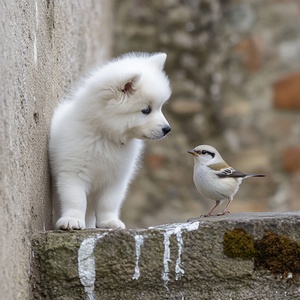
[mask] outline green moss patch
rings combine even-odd
[[[224,245],[224,254],[231,258],[252,259],[254,256],[255,252],[254,241],[253,237],[249,234],[243,229],[234,229],[230,231],[225,233],[223,245]]]
[[[254,264],[254,269],[257,270],[265,269],[273,273],[277,278],[277,275],[281,275],[283,279],[288,278],[288,275],[293,278],[297,278],[300,273],[300,243],[293,241],[288,237],[283,235],[279,235],[272,232],[266,232],[261,240],[254,240],[254,237],[242,229],[237,228],[225,233],[223,242],[224,252],[225,255],[231,258],[236,258],[249,260],[253,258]]]
[[[265,269],[269,270],[274,274],[281,274],[285,279],[289,273],[295,276],[300,274],[300,244],[296,242],[291,240],[287,237],[278,235],[271,232],[267,232],[261,240],[256,241],[255,246],[256,250],[256,254],[254,258],[254,267],[257,269]]]

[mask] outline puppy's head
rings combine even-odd
[[[152,55],[131,53],[117,59],[100,69],[95,75],[93,79],[94,85],[94,101],[95,105],[93,114],[97,115],[97,119],[101,127],[105,132],[109,132],[120,139],[125,141],[131,138],[146,139],[159,139],[165,136],[171,129],[162,112],[162,105],[169,99],[171,92],[169,81],[163,69],[166,58],[166,53],[160,53]]]

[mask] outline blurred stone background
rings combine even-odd
[[[159,52],[164,50],[168,55],[166,70],[170,78],[173,91],[172,97],[163,109],[172,127],[172,133],[162,141],[147,142],[144,158],[141,168],[128,193],[128,197],[123,206],[122,217],[128,227],[142,227],[170,222],[180,222],[207,212],[215,204],[210,200],[205,200],[198,193],[192,181],[193,159],[186,151],[200,144],[210,144],[217,148],[228,163],[237,169],[248,172],[260,172],[268,174],[266,178],[249,179],[243,183],[233,202],[230,210],[234,212],[247,211],[280,211],[300,209],[300,8],[299,0],[253,0],[249,1],[235,0],[115,0],[115,21],[114,56],[131,51]]]

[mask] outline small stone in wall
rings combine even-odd
[[[183,99],[176,99],[178,100],[174,100],[170,105],[170,108],[173,113],[180,115],[192,115],[197,113],[201,111],[203,108],[201,104],[201,103],[194,101]]]
[[[275,83],[273,87],[274,95],[274,106],[279,109],[285,109],[296,110],[294,109],[300,110],[300,73],[290,75],[284,78],[279,80]]]
[[[162,156],[158,154],[150,154],[146,156],[146,162],[148,167],[153,170],[154,169],[158,169],[163,167],[165,162],[165,157]]]
[[[296,171],[300,171],[300,147],[291,147],[285,149],[282,154],[282,162],[283,168],[287,171],[292,172]]]

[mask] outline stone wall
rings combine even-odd
[[[288,300],[299,299],[300,232],[299,227],[300,213],[242,213],[227,215],[217,218],[203,218],[190,223],[171,224],[144,229],[116,230],[91,230],[67,232],[59,231],[50,231],[33,236],[34,268],[34,299],[58,300],[63,299],[115,300],[190,299],[212,300],[219,299],[237,299]]]
[[[38,231],[45,231],[51,228],[50,185],[47,158],[48,133],[52,112],[58,100],[90,66],[110,56],[112,45],[111,33],[113,19],[116,24],[114,55],[129,51],[165,51],[169,54],[166,69],[170,77],[174,93],[165,110],[174,131],[164,141],[147,144],[144,165],[124,205],[123,216],[128,227],[143,226],[182,221],[199,214],[210,207],[212,202],[195,202],[200,197],[192,184],[192,159],[185,151],[201,143],[212,144],[219,148],[228,162],[237,168],[247,171],[259,171],[268,173],[267,179],[249,180],[242,188],[232,206],[232,210],[270,210],[299,209],[299,140],[300,134],[299,101],[300,37],[299,4],[297,0],[282,1],[254,0],[246,3],[242,1],[190,0],[116,1],[114,20],[111,0],[61,1],[13,1],[3,0],[0,4],[0,81],[0,228],[0,283],[1,297],[8,299],[30,299],[31,260],[38,264],[34,274],[37,286],[35,296],[43,297],[72,292],[75,286],[80,296],[87,296],[90,286],[84,286],[85,278],[69,272],[68,264],[52,256],[58,248],[59,253],[73,256],[61,256],[71,261],[77,273],[79,244],[91,233],[91,247],[94,239],[100,237],[99,232],[63,233],[59,232],[36,235],[33,253],[30,246],[30,237]],[[117,246],[115,252],[108,248],[107,256],[130,257],[125,266],[117,261],[105,266],[104,271],[116,275],[112,280],[124,278],[121,271],[138,276],[135,272],[138,240],[134,243],[126,243],[127,239],[138,235],[154,236],[154,242],[144,246],[153,250],[142,274],[155,278],[150,288],[146,279],[145,287],[156,291],[157,283],[161,278],[161,271],[153,270],[158,264],[154,259],[168,254],[168,242],[171,235],[170,255],[183,251],[180,245],[181,230],[191,228],[184,225],[141,231],[120,231],[110,232]],[[270,229],[279,227],[277,234],[287,234],[291,240],[300,240],[294,223],[300,216],[287,214],[284,222],[264,224]],[[269,282],[274,292],[279,291],[281,297],[287,293],[293,297],[297,291],[294,284],[287,290],[273,280],[273,274],[265,277],[256,272],[253,278],[262,280],[259,285]],[[190,233],[186,255],[203,253],[192,244],[203,246],[203,232],[199,231],[196,235]],[[215,231],[214,223],[223,226],[223,218],[212,221],[202,221],[208,235],[222,242],[224,231]],[[168,256],[166,262],[162,266],[168,284],[176,289],[176,277],[182,266],[174,260],[169,265],[178,269],[167,278]],[[240,219],[239,225],[259,239],[262,235],[261,226],[249,226]],[[237,262],[238,270],[245,270],[246,286],[252,271],[251,262]],[[223,260],[221,245],[213,240],[207,254],[213,248]],[[75,284],[69,289],[61,290],[60,282],[64,278]],[[41,268],[42,251],[48,247],[47,256],[51,258]],[[59,275],[58,288],[53,288],[51,271]],[[159,290],[160,296],[167,291],[165,283],[160,281]],[[188,277],[183,282],[188,291],[192,283]],[[218,265],[214,269],[212,260],[210,277],[218,270]],[[104,291],[112,299],[109,284]],[[227,224],[230,231],[236,222],[232,220]],[[164,245],[156,236],[165,238]],[[96,287],[102,288],[102,283],[96,282]],[[129,276],[130,284],[137,285]],[[47,294],[38,294],[39,288]],[[71,293],[66,299],[75,299]],[[226,258],[224,263],[233,264]],[[211,234],[212,230],[220,235]],[[199,282],[199,273],[195,280]]]
[[[61,95],[93,64],[101,61],[110,55],[111,47],[111,0],[102,1],[38,1],[20,0],[16,1],[2,0],[0,4],[0,82],[0,208],[0,281],[1,299],[30,299],[30,263],[32,258],[30,246],[31,234],[51,228],[51,211],[47,149],[48,133],[52,111]]]
[[[282,1],[256,0],[249,1],[189,0],[167,0],[141,1],[117,0],[116,5],[117,18],[115,54],[131,51],[165,51],[168,55],[166,69],[171,81],[173,93],[169,103],[164,108],[173,129],[169,137],[162,141],[148,144],[146,149],[144,165],[124,204],[123,217],[126,224],[130,226],[145,226],[170,222],[184,221],[191,217],[207,212],[214,203],[201,198],[193,185],[192,178],[193,159],[186,151],[199,144],[211,144],[218,148],[227,162],[237,169],[250,172],[262,172],[267,174],[266,178],[250,179],[243,183],[231,206],[231,211],[282,211],[290,209],[300,209],[299,195],[300,179],[300,113],[299,109],[300,97],[299,87],[300,61],[300,35],[299,0]]]

